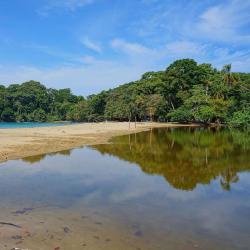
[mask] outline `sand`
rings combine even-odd
[[[173,127],[188,126],[184,125],[169,123],[137,123],[136,128],[134,123],[130,123],[130,129],[128,122],[104,122],[100,123],[88,123],[68,125],[63,126],[47,127],[26,128],[6,129],[0,129],[0,162],[5,162],[3,161],[18,159],[26,157],[55,152],[82,146],[106,143],[114,136],[115,136],[144,131],[151,129],[149,128],[166,127]]]

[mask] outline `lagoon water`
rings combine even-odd
[[[16,161],[10,161],[0,165],[0,222],[11,223],[21,227],[0,223],[0,249],[10,249],[14,248],[44,250],[94,249],[121,250],[156,250],[211,249],[220,250],[250,249],[250,140],[248,135],[240,132],[221,131],[198,129],[155,129],[151,131],[118,137],[109,144],[86,147],[52,154],[30,157]]]
[[[45,123],[37,122],[0,122],[0,129],[5,128],[24,128],[41,127],[57,126],[61,126],[67,124],[69,123],[61,123],[57,122],[53,123],[43,122]]]

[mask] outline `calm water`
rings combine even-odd
[[[19,122],[21,123],[13,122],[0,122],[0,129],[5,128],[24,128],[41,127],[58,126],[63,126],[61,125],[70,124],[68,123],[64,123],[60,122],[56,123],[47,123],[31,122]]]
[[[0,225],[0,249],[11,249],[16,246],[23,249],[66,250],[72,249],[139,250],[148,250],[219,249],[250,249],[250,138],[248,134],[238,132],[179,129],[172,130],[158,129],[152,131],[115,138],[112,144],[92,146],[54,154],[30,157],[17,161],[10,161],[0,165],[0,221],[15,224],[22,227],[18,228],[11,225]]]

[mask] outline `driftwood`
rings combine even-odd
[[[12,223],[4,222],[0,222],[0,225],[5,225],[14,227],[19,228],[23,228],[20,226]]]

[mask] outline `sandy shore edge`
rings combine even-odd
[[[169,127],[198,126],[196,125],[188,125],[168,123],[137,123],[136,128],[134,123],[130,123],[130,129],[128,122],[103,122],[101,123],[87,123],[70,125],[50,127],[23,128],[9,129],[0,129],[0,163],[5,161],[18,159],[31,156],[57,152],[82,146],[106,143],[113,137],[132,133],[145,131],[152,128]]]

